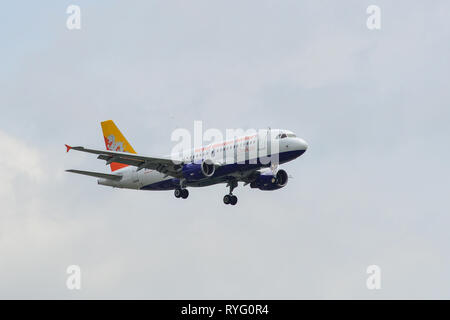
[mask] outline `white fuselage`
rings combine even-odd
[[[285,130],[274,129],[270,130],[261,130],[257,133],[238,137],[234,139],[212,143],[201,147],[188,150],[184,150],[177,155],[170,157],[175,161],[185,163],[198,163],[206,159],[210,160],[218,166],[225,168],[222,175],[241,177],[248,171],[273,165],[275,161],[265,163],[261,163],[261,159],[270,157],[278,159],[275,164],[286,162],[292,160],[302,154],[308,147],[307,143],[303,140],[297,137],[291,131]],[[174,178],[165,174],[155,170],[145,169],[140,170],[132,165],[118,170],[115,173],[122,176],[122,180],[116,181],[105,179],[98,179],[99,184],[113,187],[135,189],[162,190],[167,190],[176,188],[177,183]],[[219,171],[217,176],[203,181],[188,183],[189,186],[201,186],[224,182]]]

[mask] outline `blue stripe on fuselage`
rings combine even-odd
[[[238,171],[243,171],[256,170],[261,168],[270,166],[270,156],[268,157],[258,158],[256,163],[248,163],[250,162],[255,162],[253,158],[253,161],[248,160],[242,163],[236,163],[228,164],[218,167],[215,172],[213,176],[208,179],[211,179],[228,175]],[[141,188],[143,190],[172,190],[180,186],[180,180],[176,178],[173,178],[147,185]],[[306,150],[296,150],[292,151],[283,152],[279,154],[279,164],[285,163],[294,159],[302,155]]]

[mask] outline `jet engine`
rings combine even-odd
[[[275,176],[271,171],[263,173],[256,178],[256,180],[250,183],[250,188],[258,188],[261,190],[276,190],[281,188],[287,185],[288,179],[288,175],[286,171],[282,170],[278,170]]]
[[[204,160],[200,163],[191,163],[185,164],[182,168],[182,172],[187,181],[196,181],[204,179],[212,176],[215,172],[215,166],[213,162],[209,160]]]

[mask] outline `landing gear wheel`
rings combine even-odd
[[[227,204],[235,205],[237,202],[237,197],[232,194],[233,190],[238,186],[238,183],[236,179],[230,179],[228,182],[227,187],[231,188],[230,189],[229,194],[225,195],[223,199],[224,203]]]
[[[175,189],[174,191],[174,195],[176,198],[180,198],[182,194],[182,189]]]
[[[181,192],[181,196],[184,200],[185,199],[189,196],[189,191],[186,189],[182,189]]]

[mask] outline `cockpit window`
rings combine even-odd
[[[278,134],[275,138],[276,139],[281,139],[289,137],[296,137],[296,135],[292,133],[280,133],[282,134]]]

